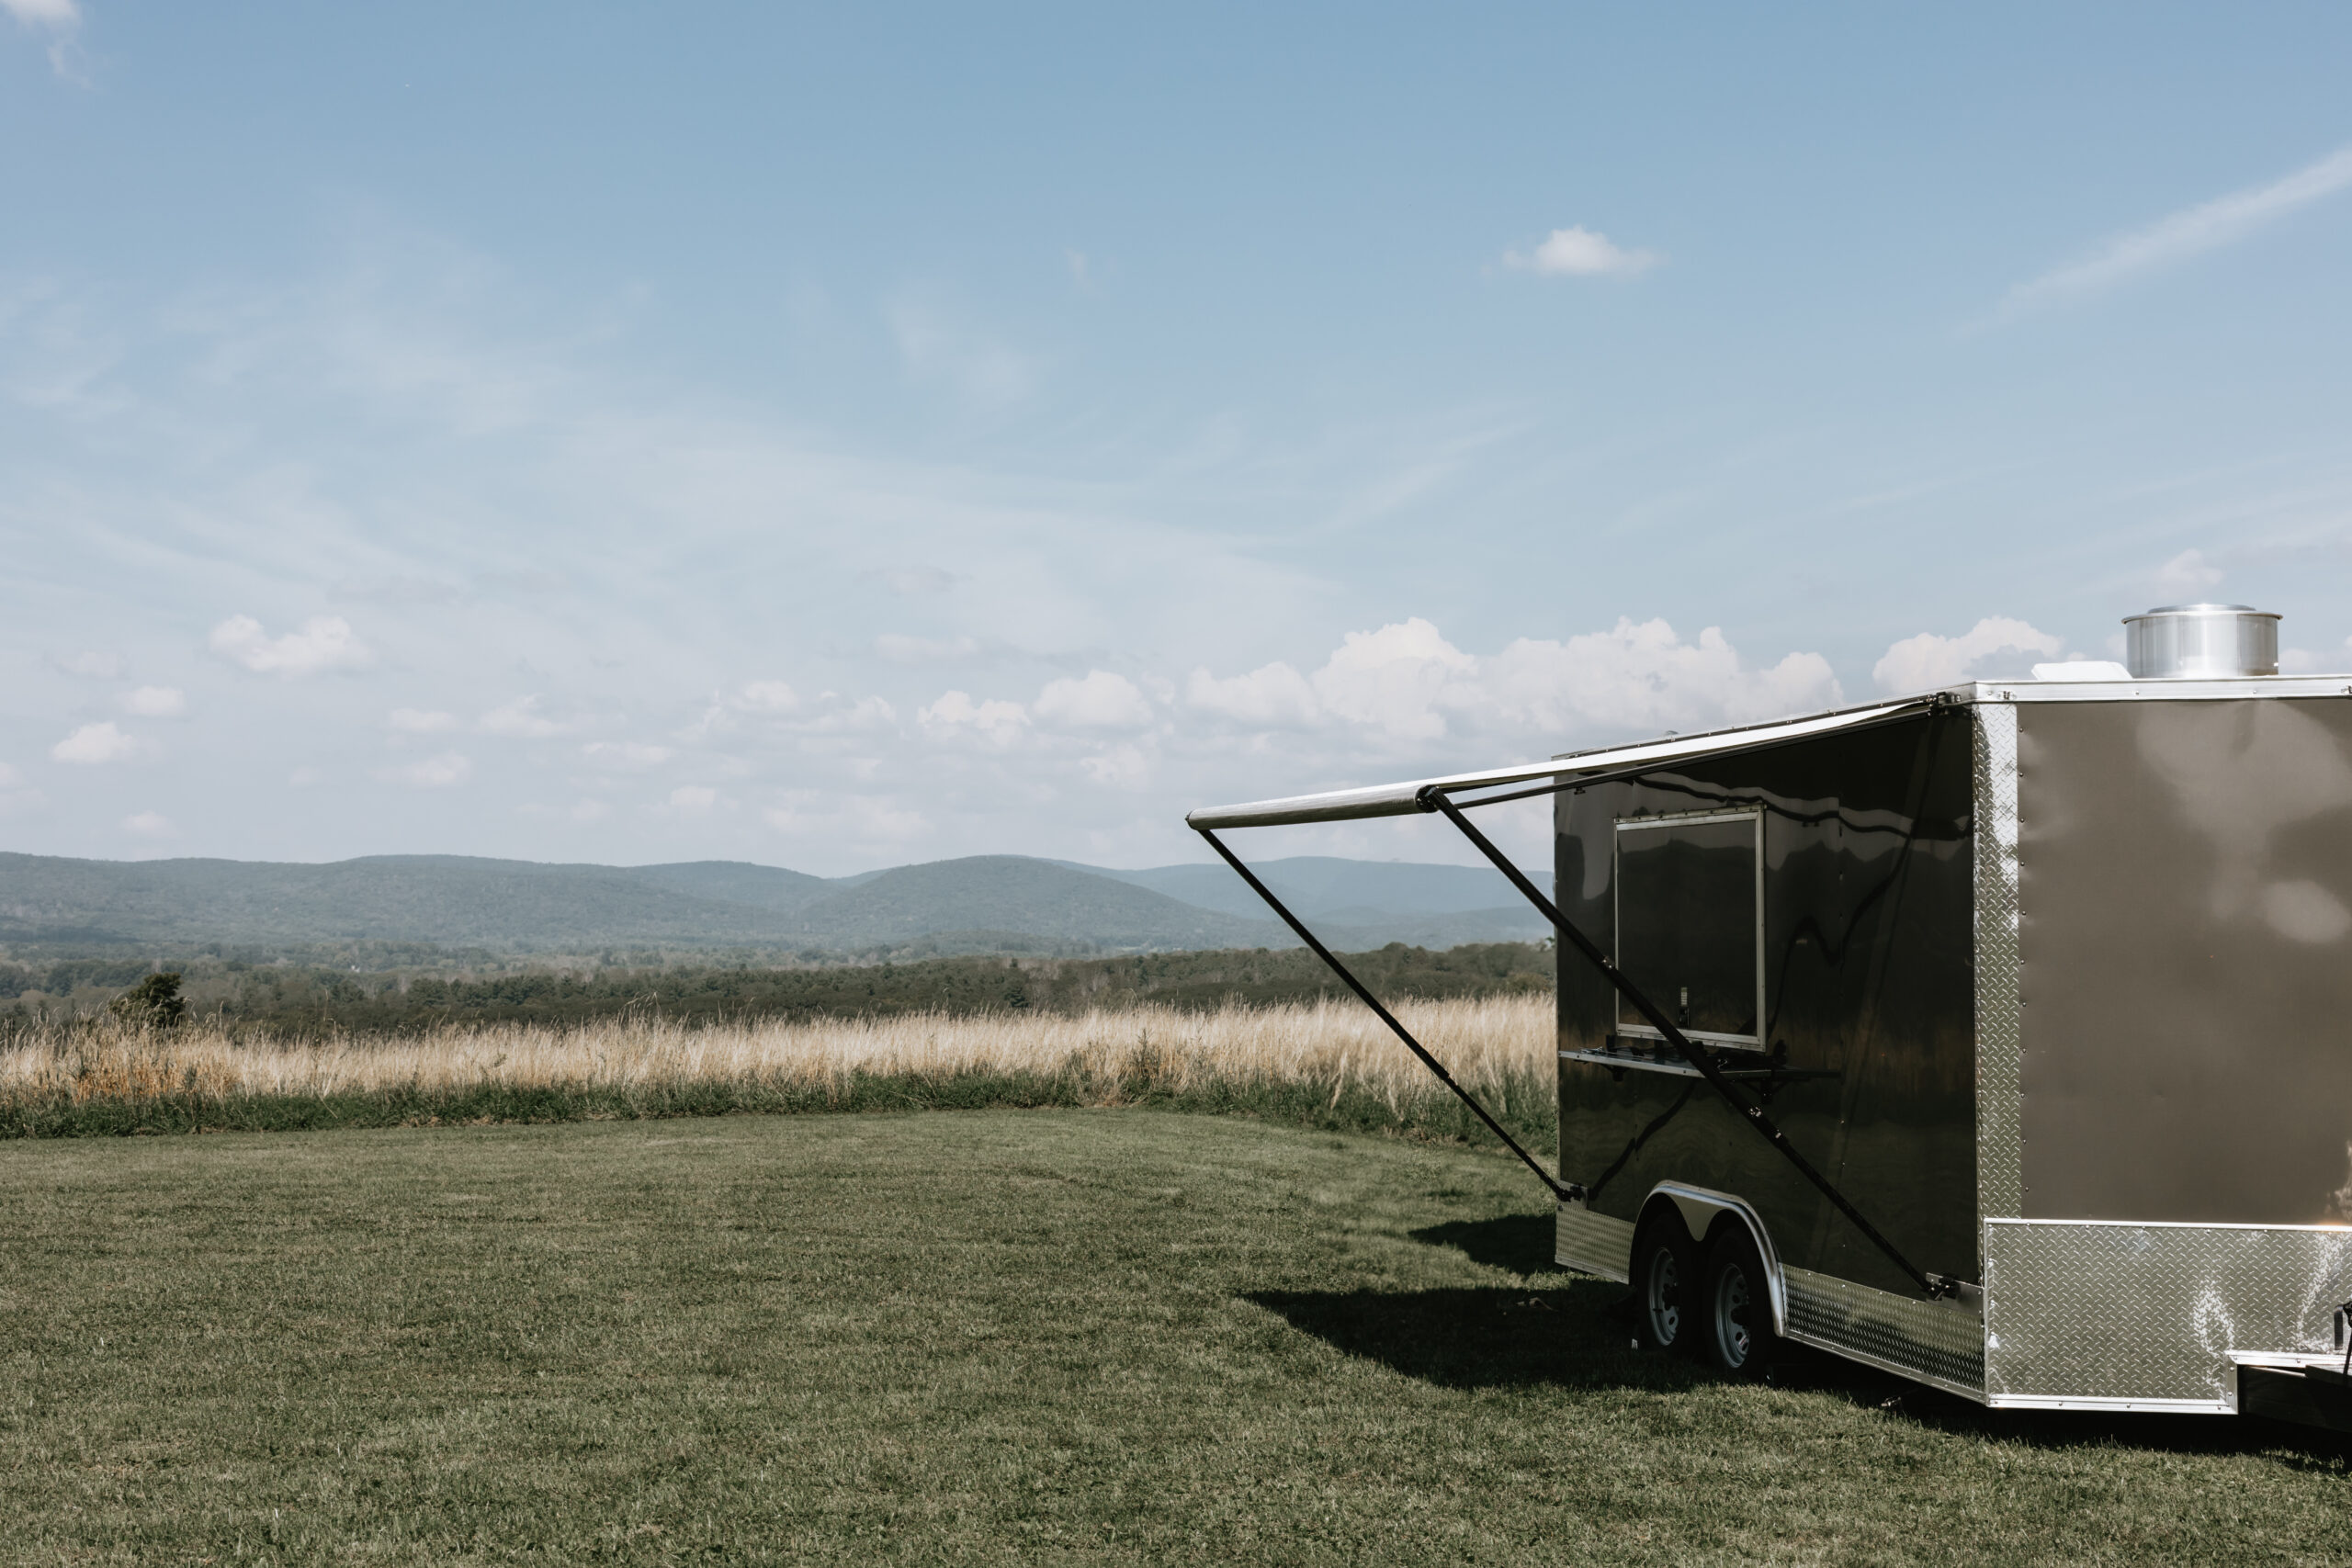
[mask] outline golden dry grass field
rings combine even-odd
[[[449,1028],[413,1035],[288,1042],[203,1023],[160,1031],[80,1024],[28,1030],[0,1052],[0,1108],[16,1108],[19,1131],[132,1131],[121,1115],[164,1114],[154,1131],[243,1125],[266,1108],[280,1125],[311,1107],[382,1107],[379,1120],[544,1120],[673,1111],[886,1108],[898,1091],[910,1109],[961,1090],[1072,1104],[1268,1100],[1268,1112],[1290,1119],[1319,1100],[1327,1114],[1451,1134],[1461,1121],[1453,1100],[1365,1009],[1350,1000],[1192,1012],[1157,1006],[1079,1014],[903,1015],[877,1020],[772,1021],[695,1026],[635,1016],[564,1027],[503,1025]],[[1396,1010],[1464,1084],[1509,1118],[1540,1133],[1551,1116],[1552,1010],[1547,997],[1404,1001]]]

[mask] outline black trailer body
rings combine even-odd
[[[1557,1258],[1562,1265],[1626,1280],[1636,1238],[1668,1224],[1689,1258],[1732,1226],[1753,1241],[1781,1334],[1998,1406],[2290,1414],[2352,1425],[2343,1308],[2352,1293],[2352,692],[2344,677],[2134,680],[1976,682],[1901,703],[1555,759],[1552,763],[1195,812],[1202,829],[1398,814],[1555,790],[1555,901],[1566,926],[1589,939],[1687,1041],[1670,1042],[1597,965],[1560,944]],[[1685,1042],[1728,1084],[1713,1084],[1690,1063]]]
[[[1951,707],[1893,725],[1713,759],[1558,797],[1557,902],[1656,996],[1694,974],[1692,1023],[1724,1022],[1714,1047],[1818,1167],[1922,1269],[1969,1282],[1951,1299],[1928,1300],[1680,1064],[1589,968],[1564,963],[1560,981],[1561,1171],[1588,1196],[1560,1204],[1559,1261],[1623,1280],[1636,1224],[1669,1211],[1700,1236],[1727,1216],[1751,1227],[1774,1265],[1783,1333],[1995,1404],[2222,1412],[2237,1408],[2242,1367],[2299,1372],[2343,1354],[2336,1312],[2352,1287],[2352,700],[2341,682],[1988,684],[1952,691]],[[1759,1030],[1730,1018],[1731,953],[1752,935],[1724,917],[1726,889],[1754,876]],[[1744,855],[1720,825],[1750,813],[1757,847]]]

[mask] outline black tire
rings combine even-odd
[[[1750,1381],[1763,1379],[1780,1348],[1769,1292],[1769,1280],[1756,1244],[1745,1226],[1735,1224],[1725,1225],[1710,1247],[1703,1274],[1703,1291],[1686,1333],[1698,1341],[1703,1359],[1726,1377]]]
[[[1691,1246],[1677,1220],[1669,1215],[1644,1226],[1635,1237],[1628,1274],[1634,1300],[1637,1333],[1643,1348],[1660,1351],[1687,1350],[1696,1327],[1697,1267]]]

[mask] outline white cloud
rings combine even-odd
[[[112,721],[84,725],[51,747],[51,756],[60,761],[80,764],[99,764],[127,760],[139,755],[144,749],[141,741],[119,729]]]
[[[2019,619],[1986,616],[1966,633],[1950,638],[1927,632],[1894,643],[1873,668],[1873,677],[1881,689],[1889,693],[1918,692],[1951,685],[1971,678],[2005,673],[2009,666],[2022,667],[2034,653],[2055,659],[2064,649],[2062,638],[2040,631]]]
[[[1244,727],[1262,729],[1303,728],[1317,721],[1321,712],[1313,685],[1296,669],[1285,662],[1274,661],[1244,675],[1218,679],[1204,668],[1196,668],[1186,682],[1185,701],[1190,707],[1227,718]]]
[[[718,792],[714,787],[700,785],[682,785],[673,790],[667,798],[667,806],[674,811],[692,814],[705,814],[712,809],[718,800]]]
[[[2270,222],[2352,186],[2352,148],[2344,148],[2271,184],[2241,190],[2172,214],[2145,228],[2112,239],[2092,256],[2014,287],[2002,301],[2003,315],[2096,294],[2136,274],[2242,241]]]
[[[610,814],[610,807],[606,803],[590,798],[582,798],[571,808],[569,815],[572,821],[584,824],[603,819]]]
[[[177,830],[166,818],[153,810],[145,810],[125,818],[120,825],[124,830],[142,837],[162,838],[174,836]]]
[[[1121,744],[1100,753],[1081,759],[1081,767],[1092,781],[1100,784],[1126,789],[1140,789],[1148,783],[1152,772],[1151,760],[1143,750],[1133,744]]]
[[[859,580],[876,583],[900,596],[945,592],[964,579],[956,574],[933,565],[886,569],[871,569],[859,573]]]
[[[52,69],[60,75],[78,81],[78,73],[72,68],[72,43],[82,18],[76,0],[0,0],[0,9],[27,29],[47,32],[51,39],[48,54]]]
[[[637,771],[659,765],[675,754],[673,749],[664,746],[626,741],[597,741],[582,747],[582,754],[594,766],[617,771]]]
[[[444,788],[463,784],[473,772],[470,758],[454,751],[448,751],[382,772],[379,776],[413,788]]]
[[[837,793],[797,791],[761,814],[772,829],[786,835],[830,842],[846,842],[886,852],[931,833],[931,821],[921,813],[873,796],[842,795]]]
[[[976,638],[967,636],[945,639],[927,639],[898,634],[884,634],[875,638],[874,647],[878,656],[892,663],[903,665],[957,661],[974,657],[981,651],[981,645]]]
[[[85,679],[111,680],[119,678],[126,668],[126,661],[120,655],[91,650],[69,655],[50,655],[48,660],[51,667],[66,674]]]
[[[999,411],[1021,401],[1031,393],[1037,377],[1030,359],[928,301],[901,300],[886,310],[886,320],[909,375],[917,384],[941,387],[980,410]]]
[[[1704,627],[1694,643],[1683,643],[1662,618],[1639,624],[1623,617],[1611,631],[1576,635],[1564,642],[1519,638],[1484,664],[1481,682],[1487,725],[1538,734],[1604,729],[1626,732],[1702,729],[1839,705],[1843,694],[1826,659],[1812,652],[1791,652],[1769,667],[1749,669],[1718,627]]]
[[[869,696],[851,702],[829,691],[816,699],[822,711],[786,727],[795,733],[808,736],[853,734],[874,734],[897,728],[896,709],[884,697]]]
[[[926,732],[938,736],[976,735],[997,746],[1007,746],[1018,739],[1030,728],[1027,711],[1019,704],[995,700],[975,702],[966,692],[950,689],[932,704],[918,710],[917,722]]]
[[[792,713],[800,706],[800,699],[789,684],[780,680],[757,680],[743,683],[729,704],[740,711],[773,715]]]
[[[185,715],[187,708],[186,695],[178,687],[140,686],[121,695],[119,705],[128,712],[135,716],[148,717],[177,717]]]
[[[1228,674],[1220,681],[1206,670],[1193,670],[1182,689],[1185,705],[1251,728],[1302,728],[1322,717],[1322,709],[1306,675],[1279,660],[1244,674]]]
[[[210,649],[250,671],[289,677],[304,676],[337,669],[360,668],[371,661],[373,656],[341,616],[323,616],[308,619],[299,630],[270,638],[260,622],[248,615],[235,615],[215,626],[209,639]]]
[[[322,771],[313,766],[305,765],[297,767],[288,776],[288,783],[289,786],[297,788],[307,788],[323,782],[325,776]]]
[[[1530,254],[1508,250],[1503,257],[1506,267],[1547,276],[1584,276],[1638,274],[1662,264],[1666,257],[1655,252],[1622,248],[1601,233],[1577,226],[1553,231]]]
[[[533,739],[547,739],[562,735],[577,727],[548,718],[538,711],[539,696],[536,694],[524,696],[480,715],[474,727],[481,733]]]
[[[1149,702],[1134,683],[1117,673],[1094,670],[1081,679],[1063,678],[1046,684],[1030,711],[1035,722],[1064,728],[1136,728],[1150,725],[1154,715]]]
[[[1667,622],[1621,619],[1613,629],[1556,640],[1521,638],[1483,660],[1451,644],[1432,623],[1418,618],[1350,635],[1311,678],[1279,661],[1243,676],[1222,679],[1196,670],[1185,688],[1188,706],[1250,729],[1338,728],[1390,752],[1422,750],[1453,734],[1511,737],[1521,745],[1547,744],[1586,731],[1706,728],[1836,704],[1843,698],[1827,661],[1815,653],[1792,653],[1769,669],[1748,669],[1718,628],[1705,628],[1694,643],[1683,643]]]
[[[437,733],[458,728],[459,722],[456,715],[446,711],[404,707],[392,710],[386,719],[388,727],[397,732],[413,734]]]
[[[0,787],[13,787],[21,783],[21,776],[17,769],[9,764],[0,763]]]
[[[0,8],[19,24],[28,28],[40,28],[54,31],[67,30],[78,26],[81,17],[75,0],[0,0]]]
[[[2222,581],[2225,573],[2206,562],[2200,551],[2193,548],[2182,551],[2160,567],[2155,577],[2159,590],[2167,595],[2193,599]]]
[[[1318,700],[1326,710],[1342,721],[1378,730],[1396,740],[1428,740],[1446,733],[1446,721],[1437,705],[1449,682],[1475,677],[1478,660],[1447,642],[1431,622],[1415,617],[1369,632],[1350,632],[1312,681]]]

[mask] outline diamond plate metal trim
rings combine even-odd
[[[1803,1269],[1785,1269],[1788,1306],[1787,1337],[1975,1399],[1984,1398],[1984,1362],[1982,1322],[1975,1309],[1960,1302],[1907,1298]]]
[[[1561,1266],[1620,1281],[1627,1280],[1634,1228],[1633,1224],[1590,1212],[1580,1204],[1563,1201],[1557,1208],[1555,1225],[1555,1262]]]
[[[2233,1353],[2324,1352],[2332,1342],[2332,1310],[2352,1294],[2352,1230],[2335,1228],[1994,1220],[1985,1226],[1985,1388],[1991,1402],[2177,1401],[2210,1409],[2234,1408]]]
[[[1978,1211],[1984,1218],[2021,1213],[2019,955],[2018,731],[2016,708],[2004,703],[1980,701],[1975,706],[1973,816]]]

